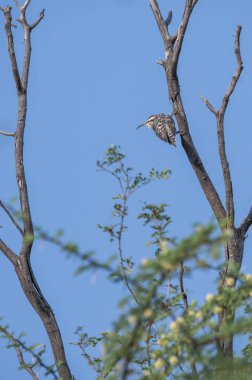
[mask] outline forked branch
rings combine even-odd
[[[234,51],[236,56],[237,62],[237,67],[236,71],[233,76],[230,84],[225,95],[224,96],[220,108],[216,111],[209,101],[205,98],[201,97],[203,101],[210,111],[215,115],[217,123],[217,133],[218,139],[219,155],[222,168],[223,176],[225,187],[226,207],[229,226],[234,229],[234,212],[235,214],[234,204],[232,184],[231,175],[228,161],[225,146],[224,123],[224,119],[226,110],[231,96],[235,88],[240,76],[243,69],[243,63],[241,58],[240,45],[240,40],[241,26],[238,26],[236,31],[235,46]]]
[[[37,26],[44,16],[44,10],[34,24],[29,25],[26,18],[26,12],[31,0],[26,0],[22,7],[17,0],[14,1],[20,13],[18,21],[22,24],[24,39],[24,50],[22,76],[20,74],[15,53],[12,26],[11,7],[1,8],[5,17],[5,27],[7,39],[8,49],[13,75],[17,89],[18,105],[18,110],[17,127],[15,133],[15,157],[16,177],[22,214],[23,232],[17,225],[7,212],[12,221],[22,234],[22,245],[18,256],[0,239],[0,249],[13,264],[23,290],[30,303],[41,319],[49,337],[59,375],[64,380],[71,380],[72,376],[65,356],[64,345],[61,336],[60,330],[53,312],[41,291],[32,269],[30,261],[30,257],[34,239],[34,231],[29,201],[28,192],[25,173],[23,148],[24,146],[24,133],[26,125],[27,101],[27,94],[31,54],[31,31]]]
[[[165,22],[159,8],[156,0],[150,0],[150,5],[162,36],[165,48],[165,59],[162,64],[165,70],[169,93],[169,97],[172,103],[174,116],[175,115],[180,132],[182,144],[183,147],[191,165],[198,179],[208,201],[220,225],[222,224],[227,215],[226,211],[214,186],[207,172],[195,147],[190,132],[189,127],[180,92],[179,80],[177,74],[177,66],[187,26],[194,7],[198,0],[187,0],[185,5],[183,17],[180,26],[175,34],[175,38],[170,36],[167,31]]]

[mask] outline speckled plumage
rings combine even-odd
[[[160,113],[162,114],[153,115],[149,117],[145,123],[141,125],[141,126],[145,125],[154,131],[157,136],[163,141],[167,142],[172,145],[176,146],[176,132],[175,123],[171,116],[167,115]]]

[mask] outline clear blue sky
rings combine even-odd
[[[94,250],[102,260],[116,251],[96,228],[97,223],[105,224],[111,221],[111,196],[118,190],[112,179],[96,171],[95,164],[109,144],[119,144],[128,156],[129,165],[146,172],[151,168],[171,168],[173,175],[169,181],[151,185],[148,189],[139,192],[131,203],[134,215],[141,206],[140,200],[168,203],[172,220],[171,235],[181,237],[189,233],[193,222],[206,222],[213,216],[180,145],[175,149],[158,140],[147,128],[136,132],[136,127],[151,114],[170,111],[164,72],[155,62],[164,55],[162,42],[147,0],[82,0],[68,1],[32,0],[29,15],[33,21],[42,8],[46,9],[46,18],[33,33],[33,50],[29,94],[29,106],[25,145],[25,160],[31,205],[34,222],[51,232],[63,227],[67,240],[77,241],[84,250]],[[214,182],[223,198],[223,184],[217,154],[216,131],[214,118],[200,100],[200,94],[205,96],[218,108],[236,66],[233,50],[236,25],[242,24],[241,48],[245,67],[226,114],[226,143],[233,179],[236,207],[236,219],[238,224],[248,211],[252,200],[251,154],[252,131],[250,118],[252,78],[251,17],[252,5],[250,0],[198,0],[185,40],[179,68],[183,98],[195,143]],[[77,379],[95,379],[77,349],[67,343],[74,340],[73,331],[82,324],[92,335],[108,329],[116,315],[116,304],[119,296],[125,293],[120,285],[112,286],[102,274],[98,273],[95,282],[91,273],[77,278],[72,276],[76,264],[68,260],[54,248],[45,243],[37,243],[34,248],[32,260],[39,282],[54,310],[62,332],[70,365]],[[1,308],[0,313],[15,332],[26,331],[28,343],[48,342],[40,321],[22,294],[12,268],[4,257],[0,256],[1,279],[0,296]],[[16,102],[15,89],[8,60],[2,15],[0,15],[0,100],[1,106],[0,129],[14,131],[16,118]],[[0,136],[0,199],[8,201],[17,194],[14,171],[12,139]],[[125,254],[138,261],[152,253],[144,246],[149,237],[146,231],[132,219],[128,224],[130,229],[125,242]],[[1,380],[30,379],[25,372],[17,372],[17,360],[15,352],[6,349],[0,340],[0,376]],[[16,232],[1,212],[1,235],[14,249],[19,246]],[[184,0],[160,0],[161,10],[173,9],[175,28],[181,15]],[[245,269],[251,272],[251,232],[246,244]],[[195,298],[197,288],[202,288],[203,276],[198,276],[189,283],[193,290],[190,296]],[[23,44],[19,27],[14,31],[17,51],[21,57]],[[204,291],[214,290],[213,284],[204,277]],[[1,6],[8,4],[2,0]]]

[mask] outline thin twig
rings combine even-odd
[[[0,252],[1,250],[3,254],[11,261],[13,265],[16,265],[17,259],[17,255],[6,245],[2,239],[0,239]]]
[[[151,360],[150,346],[151,334],[152,325],[151,323],[148,327],[146,342],[146,353],[148,365],[148,369],[150,374],[152,375]]]
[[[187,295],[184,288],[183,275],[184,277],[184,264],[182,260],[180,263],[179,281],[180,290],[181,294],[184,304],[185,309],[187,310],[189,306],[188,303]]]
[[[210,102],[204,97],[202,96],[200,96],[202,100],[204,103],[212,113],[216,116],[217,116],[217,112]]]
[[[180,25],[177,31],[177,35],[176,42],[174,48],[174,53],[172,57],[172,61],[173,63],[174,69],[177,68],[179,58],[185,34],[189,20],[194,7],[196,4],[198,0],[186,0],[186,5],[185,5],[183,17]]]
[[[180,290],[184,305],[185,310],[188,310],[189,306],[188,301],[187,294],[184,288],[184,262],[182,261],[181,260],[180,265],[179,280],[179,284]],[[192,357],[190,360],[191,369],[196,379],[198,379],[198,374],[196,364],[194,359]]]
[[[21,10],[21,6],[19,2],[17,0],[13,0],[16,5],[17,6],[19,10]]]
[[[242,232],[244,235],[245,236],[248,230],[252,224],[252,207],[251,207],[248,214],[244,219],[241,224],[239,228]]]
[[[45,369],[46,373],[52,375],[54,379],[57,379],[58,377],[56,373],[52,367],[44,363],[41,358],[41,353],[39,354],[35,353],[30,347],[27,347],[27,345],[19,339],[14,337],[8,330],[8,327],[0,325],[0,332],[6,336],[13,344],[13,346],[16,350],[18,354],[18,358],[20,354],[23,356],[22,350],[27,353],[31,354],[34,359],[36,360],[36,364],[31,366],[30,366],[23,361],[23,365],[20,361],[21,366],[26,369],[28,369],[25,367],[32,369],[35,365]]]
[[[129,283],[128,277],[124,266],[124,262],[125,260],[123,256],[122,242],[122,238],[125,227],[125,217],[127,213],[127,202],[130,195],[130,183],[128,174],[124,169],[123,165],[121,165],[121,169],[126,179],[126,187],[124,190],[123,199],[123,203],[120,220],[120,225],[119,230],[117,235],[118,243],[118,248],[120,259],[120,264],[122,271],[125,284],[135,301],[139,306],[141,304],[140,303],[135,294]]]
[[[22,92],[23,88],[20,77],[19,70],[17,62],[16,55],[14,48],[14,43],[12,31],[11,27],[12,25],[11,8],[12,7],[8,6],[7,7],[3,9],[4,14],[5,18],[5,28],[7,37],[9,54],[12,70],[18,94]]]
[[[17,344],[15,339],[10,338],[10,339],[14,346],[17,353],[18,359],[22,369],[23,367],[31,376],[34,380],[38,380],[39,379],[35,373],[32,367],[31,367],[25,363],[22,352],[18,345]]]
[[[22,229],[16,221],[15,219],[7,208],[0,199],[0,207],[2,207],[2,208],[8,216],[12,222],[18,230],[23,238],[24,234],[24,233]]]
[[[31,31],[32,30],[41,22],[45,15],[45,10],[43,9],[40,14],[37,20],[29,27],[31,27]]]
[[[15,137],[15,132],[7,132],[0,130],[0,134],[6,136]]]

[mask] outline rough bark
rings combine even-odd
[[[223,177],[225,188],[226,205],[224,206],[215,187],[208,174],[197,151],[192,139],[189,126],[180,91],[180,85],[177,70],[181,50],[184,38],[191,14],[198,0],[186,0],[183,17],[176,33],[172,37],[169,33],[168,27],[171,22],[171,15],[169,18],[169,24],[163,18],[156,0],[150,0],[150,5],[156,20],[161,35],[164,43],[165,51],[165,59],[157,62],[163,66],[165,71],[168,89],[169,98],[173,108],[173,114],[175,115],[181,138],[181,142],[188,159],[197,177],[202,189],[223,233],[227,233],[229,237],[224,245],[225,253],[225,262],[224,269],[220,276],[219,285],[219,290],[220,294],[227,286],[226,278],[230,277],[234,278],[234,285],[237,279],[243,258],[244,244],[247,232],[252,223],[252,208],[238,229],[234,223],[235,209],[233,197],[233,190],[230,170],[225,148],[224,123],[224,118],[228,103],[238,81],[243,68],[243,65],[240,52],[240,40],[241,26],[237,27],[235,43],[235,53],[237,61],[237,68],[229,87],[223,99],[221,106],[219,110],[215,110],[211,103],[203,96],[202,99],[211,112],[215,115],[217,124],[217,134],[219,150],[219,156],[222,168]],[[219,343],[224,357],[233,358],[233,337],[231,337],[221,339]],[[219,329],[228,318],[231,322],[235,317],[235,313],[230,312],[224,312],[219,315]]]

